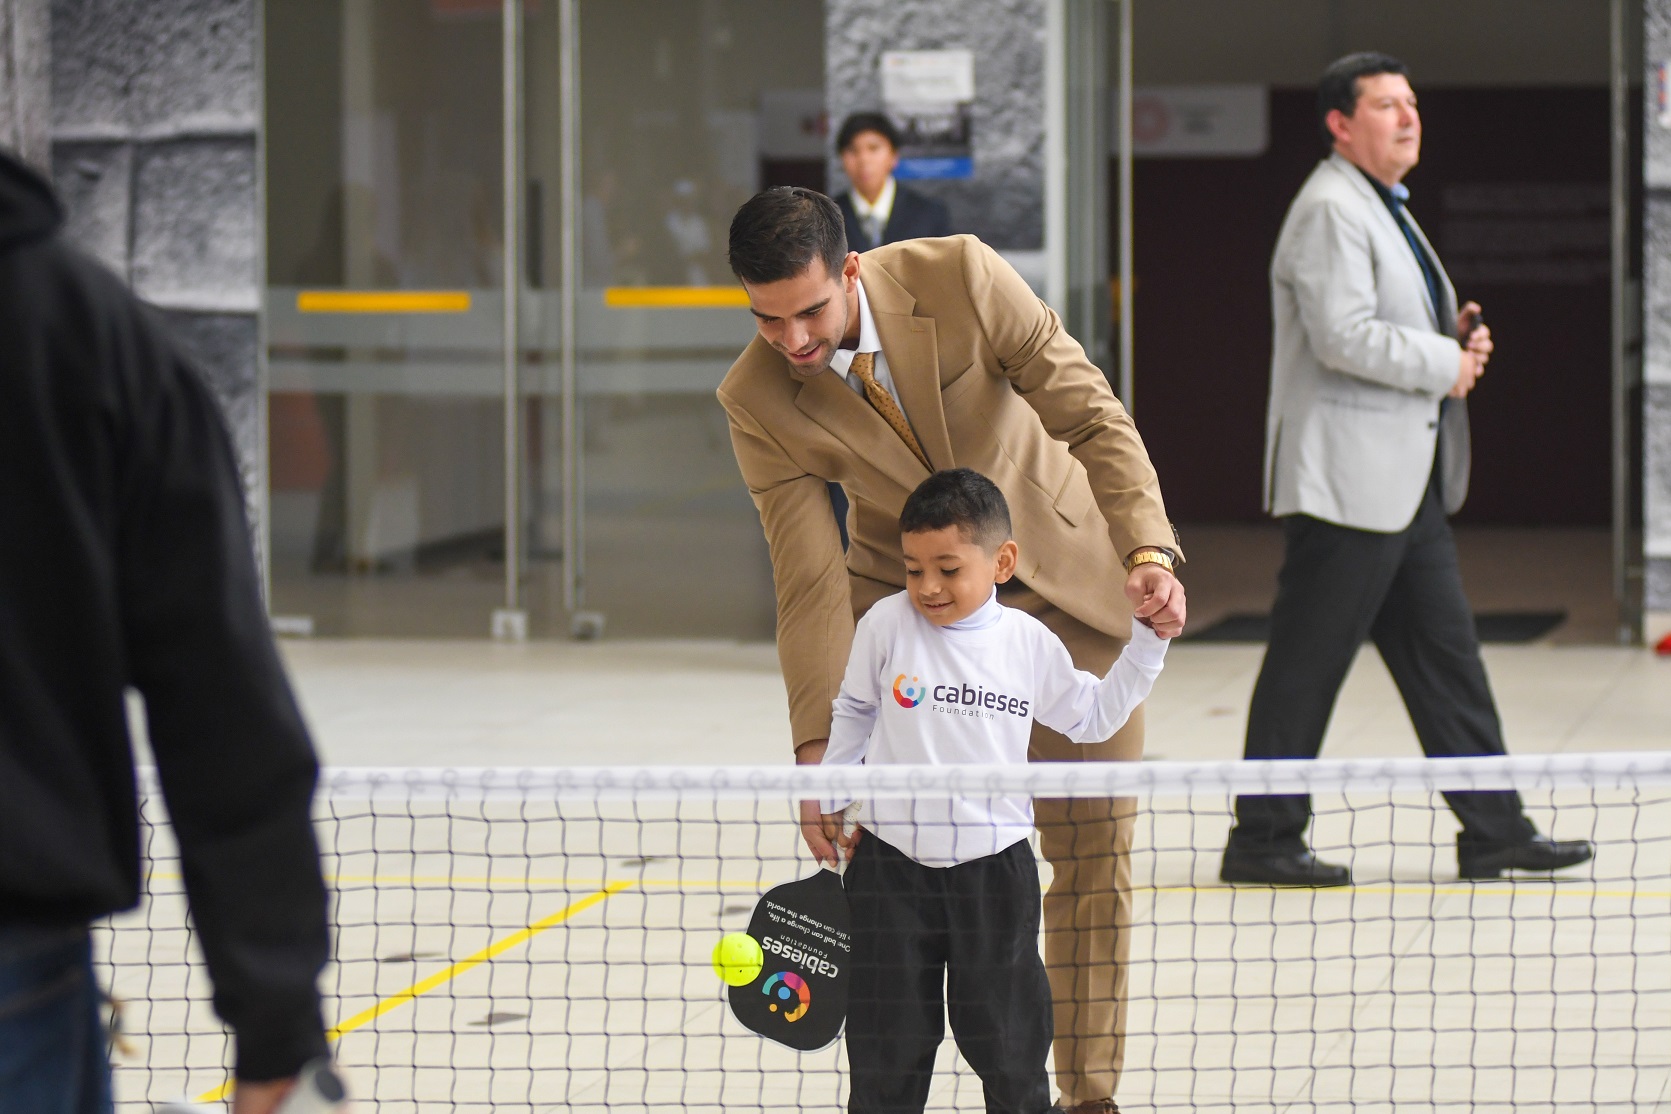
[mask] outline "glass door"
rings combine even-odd
[[[769,564],[759,522],[737,469],[715,389],[755,330],[725,260],[725,241],[731,215],[754,191],[773,184],[823,185],[827,143],[822,115],[824,18],[822,0],[568,0],[531,9],[527,19],[527,174],[545,207],[531,222],[551,231],[570,221],[574,335],[569,522],[575,561],[565,597],[564,566],[553,557],[560,528],[549,495],[562,474],[553,464],[561,407],[545,393],[531,411],[540,434],[529,443],[531,516],[528,595],[535,632],[767,640],[774,632],[775,608]],[[557,25],[566,6],[577,24],[578,58],[567,92],[549,71],[560,54]],[[561,136],[575,135],[570,153],[576,203],[565,213],[546,184],[562,178]],[[528,379],[543,381],[556,353],[533,353]],[[564,245],[548,231],[542,254],[555,259]],[[544,288],[534,293],[543,318],[552,313]],[[570,131],[561,123],[565,102],[571,107]]]
[[[271,608],[280,626],[337,635],[484,636],[506,593],[505,259],[502,28],[500,4],[457,0],[288,0],[266,6],[270,530]]]

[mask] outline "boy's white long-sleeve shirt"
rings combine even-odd
[[[980,610],[956,624],[940,628],[921,615],[903,592],[876,603],[858,623],[843,685],[834,703],[834,718],[823,764],[1026,764],[1034,719],[1079,743],[1102,741],[1113,735],[1147,696],[1162,667],[1167,643],[1141,624],[1134,624],[1132,640],[1104,679],[1075,668],[1063,643],[1036,618],[998,603],[996,593]],[[1030,835],[1033,825],[1032,801],[1026,798],[882,799],[867,803],[863,823],[866,828],[925,866],[948,866],[995,853]],[[851,801],[834,798],[823,802],[825,812],[842,811]]]

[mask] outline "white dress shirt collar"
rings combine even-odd
[[[874,203],[866,201],[855,188],[849,192],[855,213],[862,223],[875,217],[879,228],[885,229],[890,218],[897,194],[896,179],[891,174],[886,180]]]
[[[856,280],[858,295],[860,325],[859,336],[856,348],[852,349],[837,348],[829,366],[847,381],[853,356],[861,352],[876,353],[881,351],[881,345],[862,280]]]

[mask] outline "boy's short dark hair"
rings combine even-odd
[[[1359,95],[1358,83],[1361,78],[1386,74],[1408,76],[1408,69],[1401,60],[1388,54],[1377,52],[1357,52],[1338,59],[1326,68],[1319,81],[1317,93],[1317,119],[1326,147],[1333,148],[1334,139],[1327,126],[1327,117],[1330,111],[1337,109],[1349,117],[1353,115]]]
[[[848,249],[844,220],[838,205],[824,194],[803,187],[781,186],[762,191],[743,204],[734,216],[729,229],[728,260],[735,276],[746,284],[758,285],[800,276],[816,259],[821,259],[832,278],[841,271]]]
[[[898,130],[890,118],[884,114],[876,112],[862,112],[849,115],[843,122],[836,136],[835,149],[838,155],[846,151],[859,135],[865,132],[874,132],[882,136],[895,151],[899,150],[901,139]]]
[[[1000,489],[990,479],[968,468],[956,468],[936,472],[916,488],[907,499],[899,521],[902,534],[923,533],[956,526],[968,541],[991,553],[1012,536],[1011,520],[1006,501]]]

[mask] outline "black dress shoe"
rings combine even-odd
[[[1220,875],[1221,881],[1233,883],[1250,883],[1281,886],[1326,887],[1346,886],[1351,884],[1350,867],[1323,862],[1308,850],[1292,851],[1246,851],[1231,847],[1224,852]]]
[[[1539,871],[1547,872],[1566,868],[1588,861],[1593,857],[1594,847],[1588,840],[1556,841],[1539,833],[1524,843],[1510,845],[1488,844],[1465,840],[1459,834],[1457,847],[1460,879],[1496,879],[1506,870]]]

